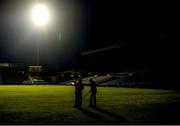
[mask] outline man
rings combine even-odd
[[[94,80],[93,82],[93,79],[91,79],[89,80],[90,84],[90,89],[91,87],[90,92],[91,92],[90,99],[90,105],[88,106],[92,107],[96,107],[96,98],[97,88],[96,87],[97,85]]]
[[[75,83],[75,107],[80,108],[81,108],[82,102],[82,91],[84,88],[83,84],[82,83],[82,79],[79,79],[77,83]]]

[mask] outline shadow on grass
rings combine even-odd
[[[91,107],[98,111],[102,113],[106,114],[114,118],[119,119],[117,120],[121,123],[128,123],[128,120],[123,117],[118,115],[118,114],[113,113],[101,108],[97,107]]]
[[[90,117],[103,122],[105,124],[125,124],[129,122],[124,118],[116,114],[110,112],[106,110],[102,109],[98,107],[93,107],[94,109],[102,113],[110,116],[117,119],[119,121],[113,121],[113,122],[108,120],[101,115],[88,110],[87,109],[79,108],[79,110]]]
[[[86,109],[80,108],[78,108],[79,110],[88,116],[95,119],[99,121],[103,121],[106,125],[106,123],[110,123],[111,122],[102,116],[96,113],[90,111]]]

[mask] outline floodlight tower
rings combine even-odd
[[[34,6],[32,10],[32,19],[35,25],[41,28],[45,27],[47,24],[49,20],[49,16],[48,9],[45,5],[41,4],[38,4]],[[37,67],[39,64],[39,42],[37,39]]]

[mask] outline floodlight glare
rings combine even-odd
[[[35,6],[32,11],[32,18],[34,23],[39,26],[43,26],[47,24],[49,19],[48,8],[47,10],[46,6],[39,4]]]

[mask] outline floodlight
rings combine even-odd
[[[42,4],[39,4],[35,6],[34,7],[32,10],[32,18],[34,23],[39,26],[44,26],[48,23],[49,17],[49,15],[48,10],[46,6]]]

